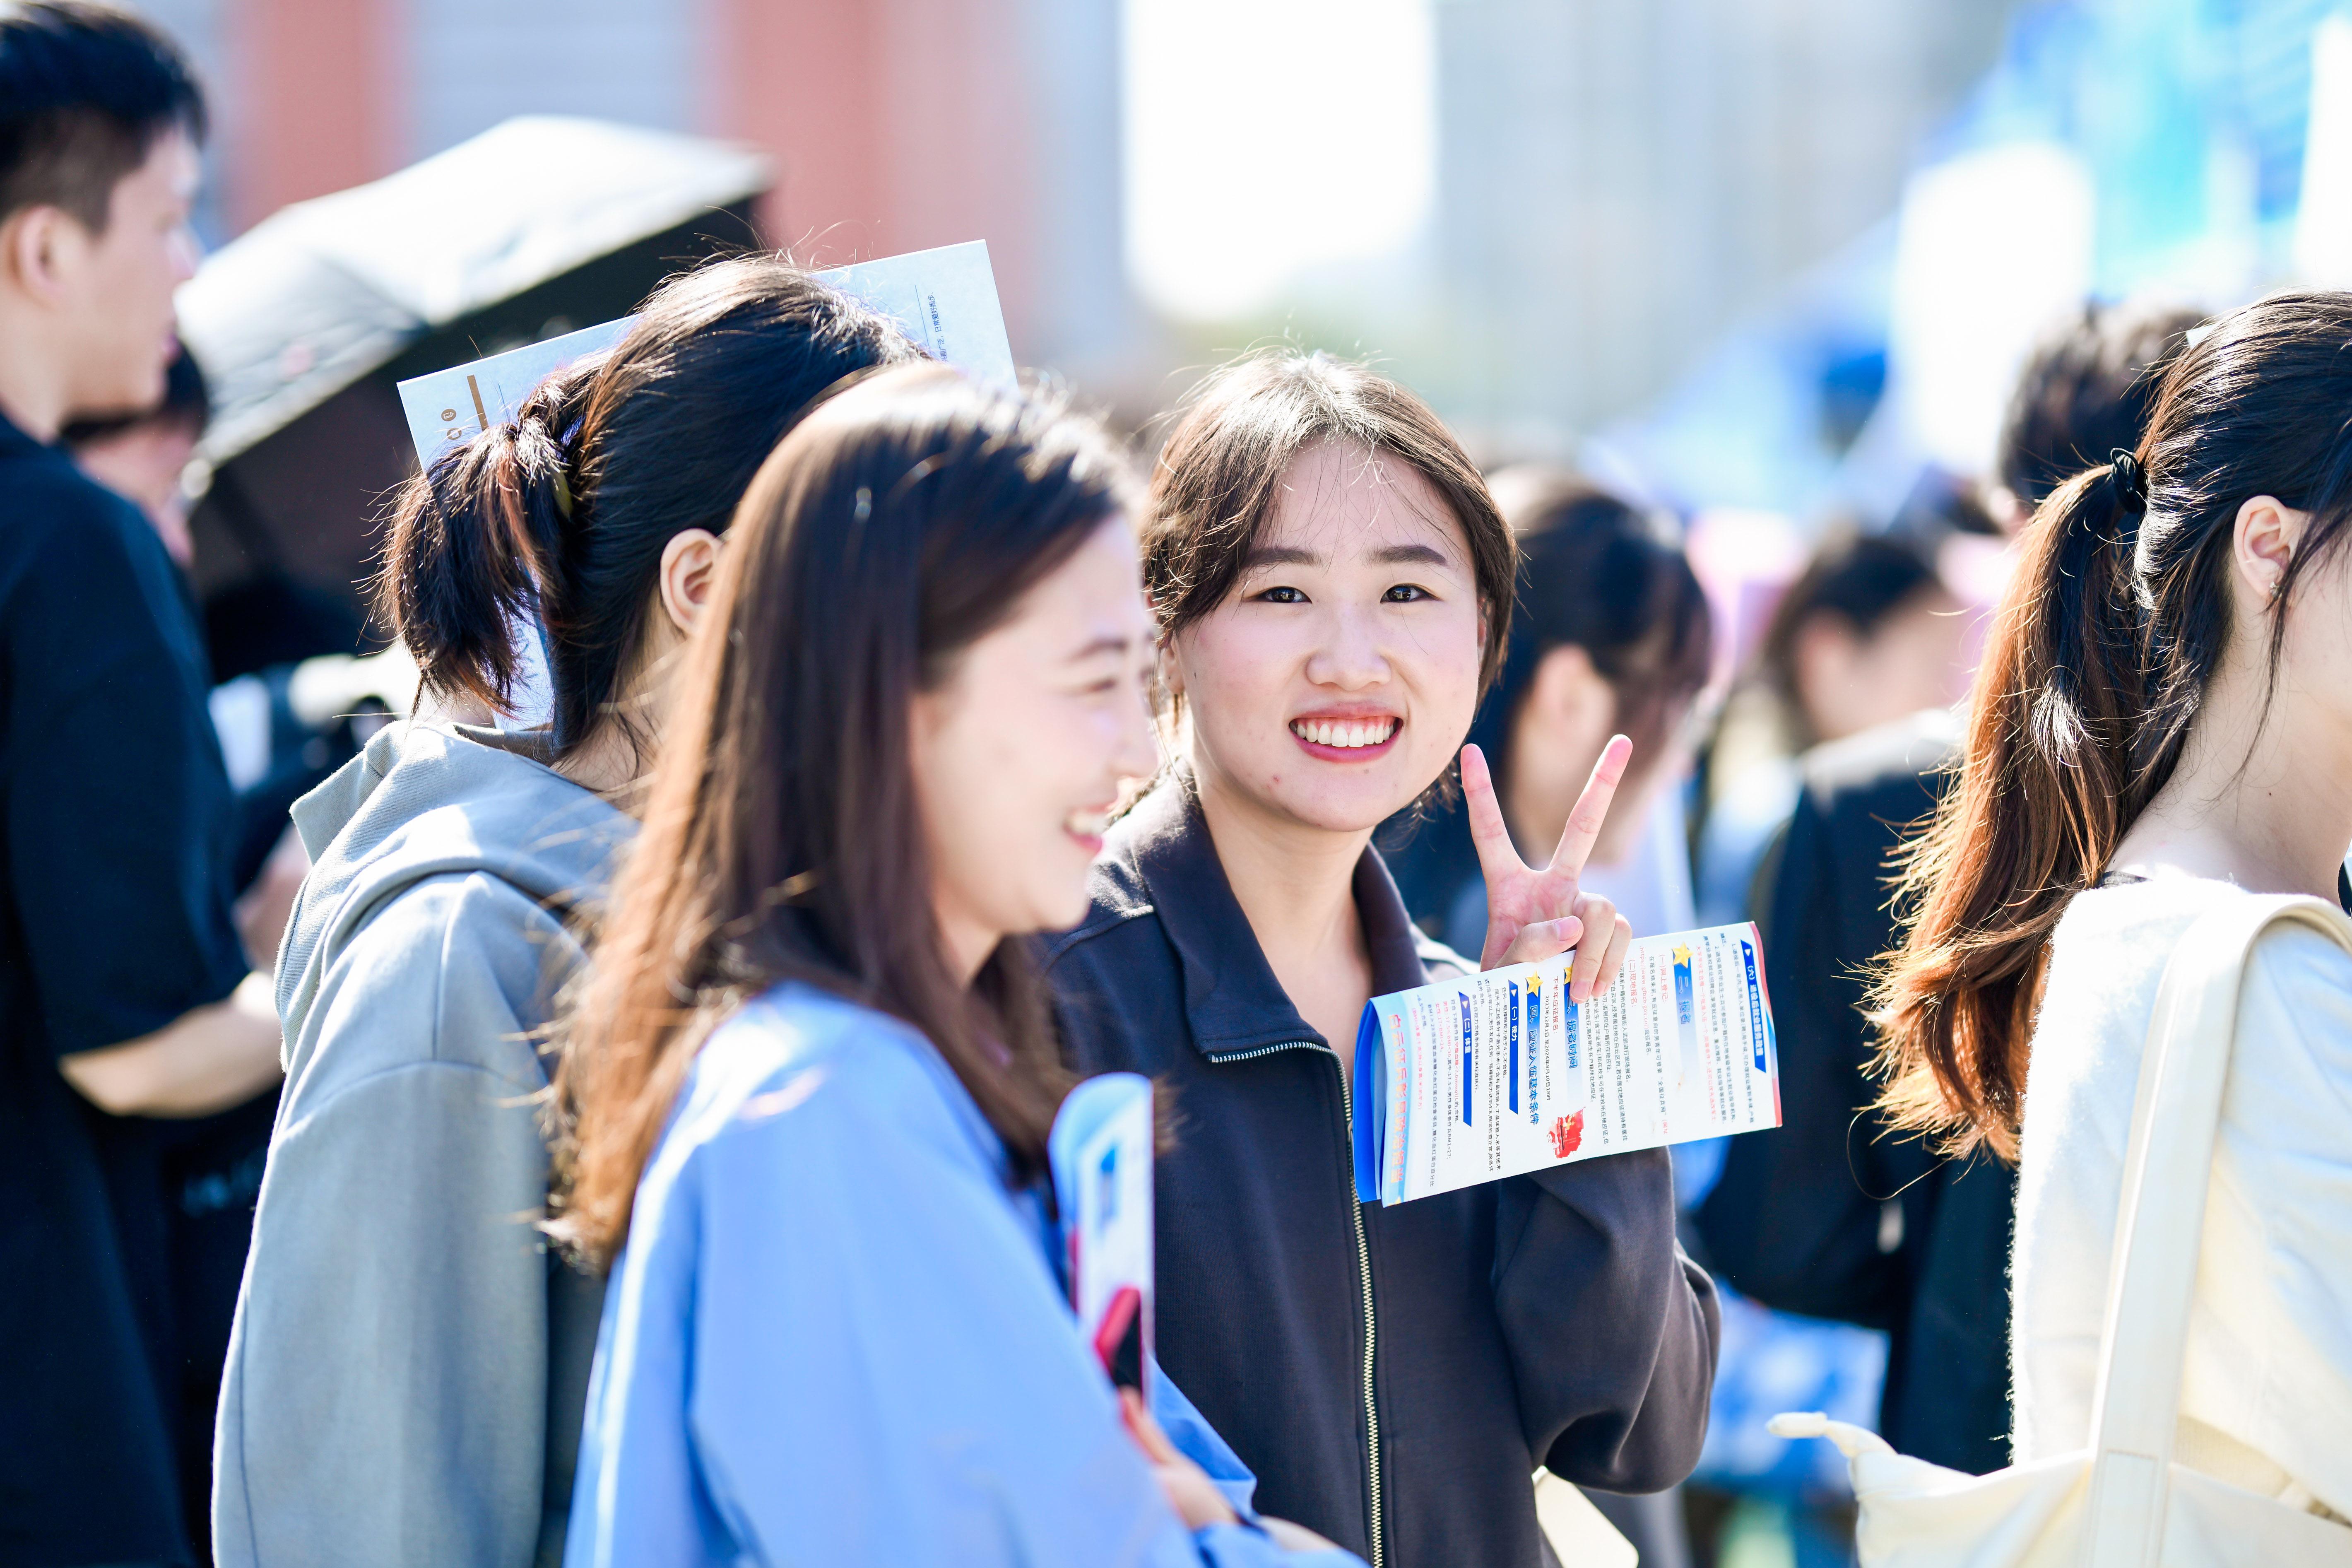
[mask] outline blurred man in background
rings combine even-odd
[[[1768,972],[1775,978],[1784,1126],[1773,1134],[1732,1139],[1720,1178],[1696,1213],[1710,1265],[1738,1289],[1776,1309],[1888,1331],[1890,1342],[1879,1429],[1902,1453],[1979,1474],[2009,1463],[2008,1261],[2015,1173],[1986,1155],[1948,1162],[1916,1142],[1890,1139],[1871,1114],[1874,1038],[1864,1013],[1871,965],[1894,944],[1893,863],[1911,828],[1933,812],[1960,729],[1949,710],[1930,710],[1815,749],[1801,760],[1802,786],[1768,889],[1759,889]],[[2092,306],[2045,341],[2029,360],[2004,424],[1992,511],[2013,532],[2059,484],[2118,447],[2137,449],[2163,368],[2200,318],[2182,310]]]
[[[181,1422],[157,1131],[150,1118],[188,1118],[232,1108],[268,1089],[278,1076],[278,1027],[267,978],[250,973],[234,926],[224,846],[232,798],[205,702],[208,681],[201,644],[167,547],[137,507],[88,479],[54,443],[68,422],[154,406],[174,353],[172,294],[195,259],[186,223],[205,117],[199,89],[174,47],[142,22],[95,5],[0,5],[0,1556],[26,1563],[177,1563],[193,1561],[173,1438]]]

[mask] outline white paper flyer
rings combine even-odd
[[[495,425],[509,421],[541,381],[581,358],[611,348],[624,337],[635,318],[625,317],[398,384],[399,395],[421,466],[427,466]]]
[[[813,275],[896,321],[932,358],[1007,388],[1016,385],[1016,373],[985,242],[975,241],[818,271]],[[428,467],[445,453],[513,416],[523,400],[547,374],[618,342],[636,319],[633,315],[400,383],[397,390],[421,465]]]
[[[1017,384],[1017,374],[985,241],[973,241],[817,272],[815,276],[896,321],[930,357],[1008,389]]]
[[[1496,969],[1372,999],[1360,1026],[1354,1079],[1355,1160],[1360,1200],[1396,1203],[1586,1158],[1780,1125],[1777,1050],[1756,928],[1738,925],[1634,940],[1610,991],[1580,1005],[1566,1002],[1573,955]]]

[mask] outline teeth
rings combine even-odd
[[[1345,749],[1369,747],[1382,743],[1392,735],[1400,721],[1391,718],[1357,721],[1299,720],[1292,722],[1293,732],[1310,742]]]
[[[1100,837],[1107,832],[1109,823],[1109,812],[1100,810],[1078,810],[1071,812],[1066,819],[1066,828],[1075,836]]]

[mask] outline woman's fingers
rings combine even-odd
[[[1465,744],[1459,757],[1469,828],[1485,878],[1491,890],[1504,875],[1524,869],[1524,866],[1511,842],[1491,778],[1490,771],[1479,747]]]
[[[1549,868],[1556,874],[1572,878],[1579,877],[1600,833],[1616,789],[1630,762],[1633,747],[1628,736],[1614,735],[1603,751],[1568,819]],[[1495,814],[1499,826],[1499,808]]]
[[[1580,1004],[1598,993],[1607,983],[1603,969],[1614,929],[1621,922],[1612,901],[1596,893],[1580,896],[1576,906],[1584,926],[1571,970],[1570,1001]]]
[[[1567,951],[1586,934],[1586,921],[1575,914],[1558,919],[1532,922],[1521,927],[1510,943],[1494,963],[1484,964],[1482,968],[1492,968],[1503,965],[1542,962]]]
[[[1595,994],[1602,993],[1612,984],[1627,955],[1632,934],[1630,923],[1625,917],[1619,915],[1614,918],[1613,930],[1608,944],[1606,956],[1601,963],[1595,984]]]

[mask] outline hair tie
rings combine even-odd
[[[2136,510],[2145,510],[2147,503],[2145,471],[2134,453],[2119,448],[2110,452],[2111,479],[2118,493]]]

